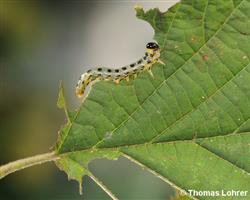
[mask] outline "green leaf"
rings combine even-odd
[[[64,158],[60,162],[60,167],[67,172],[69,176],[79,181],[82,175],[87,175],[83,169],[78,169],[78,165],[86,169],[89,162],[97,157],[96,155],[90,156],[93,151],[98,153],[98,157],[115,158],[122,155],[147,168],[153,173],[180,190],[223,191],[235,190],[250,191],[250,47],[250,0],[219,1],[207,0],[184,0],[165,12],[161,12],[157,9],[152,9],[146,12],[141,7],[136,7],[137,17],[149,22],[155,31],[155,39],[161,47],[161,59],[166,65],[155,64],[153,67],[154,79],[146,72],[140,74],[138,78],[127,83],[123,82],[117,86],[110,82],[101,81],[94,84],[90,92],[77,111],[61,131],[56,147],[56,152]],[[232,199],[249,199],[249,191],[247,197],[236,196]],[[197,199],[212,199],[208,196],[201,196]],[[70,164],[73,156],[74,164]],[[217,199],[223,199],[220,195]]]

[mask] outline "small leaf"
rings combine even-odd
[[[61,81],[60,80],[59,89],[57,104],[57,107],[61,109],[64,109],[66,116],[69,117],[69,113],[67,107],[65,99],[64,91],[63,82]]]
[[[59,87],[59,91],[57,104],[58,108],[60,108],[65,109],[66,107],[64,94],[64,90],[62,81],[60,81]]]

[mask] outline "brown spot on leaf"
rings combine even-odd
[[[202,58],[204,61],[208,61],[209,57],[206,53],[205,55],[202,56]]]
[[[240,32],[240,34],[245,35],[250,35],[250,33],[242,32]]]

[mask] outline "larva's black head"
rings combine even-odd
[[[149,42],[148,44],[147,42],[146,48],[149,49],[159,49],[159,45],[157,43],[153,42]]]

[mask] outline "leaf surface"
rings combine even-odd
[[[70,159],[77,154],[77,163],[87,169],[87,163],[96,158],[95,152],[91,158],[82,162],[85,156],[91,154],[91,152],[98,151],[98,157],[109,157],[116,158],[123,155],[148,169],[167,182],[184,191],[191,189],[196,190],[220,191],[235,190],[250,191],[250,48],[250,0],[223,1],[203,0],[184,0],[165,12],[161,12],[157,9],[152,9],[146,12],[140,8],[136,8],[138,18],[148,21],[155,30],[155,39],[161,47],[161,59],[166,65],[157,64],[153,66],[154,79],[146,72],[140,74],[138,78],[127,83],[123,82],[117,86],[110,82],[101,81],[94,84],[90,92],[75,114],[71,112],[69,121],[61,131],[55,150],[65,159]],[[246,199],[250,196],[244,197],[237,196],[233,199]],[[197,199],[210,199],[210,196],[202,196]],[[68,173],[69,169],[63,169]]]

